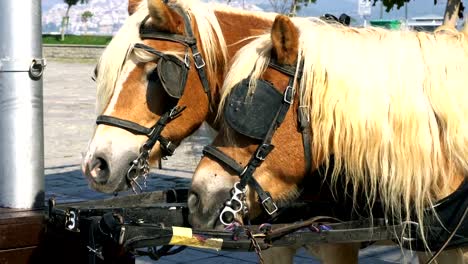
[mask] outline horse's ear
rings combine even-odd
[[[157,30],[164,31],[172,33],[182,33],[179,26],[184,22],[180,19],[179,15],[169,9],[169,7],[161,0],[148,0],[148,6],[149,14],[151,18],[150,22]]]
[[[273,53],[277,60],[279,64],[295,65],[297,59],[298,50],[299,42],[299,33],[297,29],[292,22],[287,16],[281,15],[276,16],[271,32],[271,36],[273,47]]]
[[[128,5],[128,14],[131,15],[138,9],[138,7],[142,0],[129,0]]]

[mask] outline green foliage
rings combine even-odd
[[[398,9],[404,6],[406,2],[407,3],[411,1],[409,0],[373,0],[374,2],[373,1],[374,6],[377,2],[381,1],[386,8],[386,12],[388,12],[395,7]],[[434,5],[437,4],[437,0],[435,0],[433,1]]]
[[[296,15],[297,12],[303,7],[305,7],[310,4],[316,4],[314,3],[318,0],[291,0],[291,7],[289,10],[289,14],[292,15]]]
[[[60,35],[54,35],[46,34],[42,36],[43,44],[65,44],[88,45],[106,45],[111,41],[112,37],[113,36],[103,36],[85,35],[81,36],[75,35],[67,35],[64,41],[60,41],[61,37]]]
[[[300,10],[302,7],[306,7],[309,5],[307,4],[312,4],[316,3],[316,0],[292,0],[295,2],[296,6],[296,12]]]
[[[94,14],[90,11],[86,11],[82,13],[81,18],[83,22],[87,22],[90,18],[94,16]]]
[[[88,3],[89,0],[64,0],[64,4],[65,3],[68,5],[65,16],[64,16],[62,20],[61,31],[61,41],[63,42],[65,39],[65,31],[68,26],[69,20],[69,12],[72,6],[76,5],[79,1],[82,5],[84,3]]]
[[[73,6],[77,4],[78,4],[78,2],[82,4],[84,3],[88,3],[89,0],[64,0],[64,4],[65,3],[69,6]]]

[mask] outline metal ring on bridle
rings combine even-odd
[[[230,213],[233,215],[233,219],[235,218],[236,214],[237,214],[242,211],[247,207],[246,206],[242,200],[245,195],[246,191],[245,187],[242,189],[237,186],[241,183],[240,182],[236,182],[233,187],[234,192],[231,197],[231,198],[226,204],[219,216],[220,221],[223,225],[227,226],[231,224],[232,220],[230,223],[225,222],[223,217],[226,213]],[[235,209],[231,206],[233,206],[233,202],[237,203],[239,206]]]

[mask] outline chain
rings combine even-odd
[[[150,169],[149,162],[149,155],[152,149],[148,149],[144,144],[140,151],[139,155],[136,159],[132,161],[131,165],[127,173],[127,180],[129,185],[132,189],[132,191],[136,194],[143,192],[143,190],[147,188],[147,177],[149,173]],[[143,188],[138,182],[138,180],[141,176],[143,179]]]

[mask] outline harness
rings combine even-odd
[[[184,61],[173,55],[156,50],[149,46],[139,43],[135,44],[133,48],[143,50],[159,57],[156,69],[149,75],[148,82],[148,86],[155,82],[159,82],[171,99],[172,106],[160,117],[156,124],[149,128],[140,125],[134,122],[106,115],[97,116],[96,125],[102,124],[117,127],[138,135],[145,135],[149,138],[140,149],[138,157],[132,161],[126,175],[127,185],[131,187],[134,192],[137,193],[136,186],[141,192],[144,188],[136,181],[142,176],[146,188],[146,178],[149,172],[149,159],[150,153],[155,144],[159,141],[164,158],[173,154],[178,145],[161,135],[164,128],[168,123],[178,117],[185,108],[185,106],[177,106],[178,102],[184,92],[189,71],[191,64],[189,50],[191,50],[193,60],[205,93],[207,94],[210,106],[211,104],[211,93],[205,68],[205,62],[197,46],[197,42],[192,30],[189,15],[178,7],[173,5],[173,8],[179,15],[183,17],[185,29],[185,35],[175,34],[156,31],[146,24],[150,16],[146,16],[142,21],[139,30],[141,40],[150,39],[154,39],[175,42],[182,44],[186,47]]]
[[[246,203],[246,185],[252,187],[256,192],[265,212],[272,218],[276,217],[278,207],[269,193],[265,191],[253,176],[255,171],[263,162],[274,147],[271,143],[272,137],[283,121],[296,95],[294,84],[296,71],[295,67],[279,65],[274,61],[270,61],[269,66],[289,76],[288,85],[282,94],[271,84],[263,80],[256,80],[256,89],[254,93],[248,93],[250,78],[245,79],[235,86],[227,99],[224,115],[227,123],[238,133],[260,141],[259,145],[244,168],[233,159],[225,154],[217,148],[212,146],[207,146],[203,149],[203,153],[229,168],[240,176],[241,180],[234,185],[233,194],[222,210],[219,217],[220,222],[226,226],[233,223],[236,214],[248,215],[248,210]],[[310,172],[310,143],[309,118],[300,106],[298,111],[299,121],[304,143],[304,148],[307,172]]]
[[[468,208],[468,179],[465,180],[456,191],[440,201],[432,208],[425,211],[425,220],[427,224],[427,241],[428,247],[432,250],[437,250],[443,247],[447,240],[450,242],[446,245],[447,249],[460,247],[468,245],[468,218],[466,217]],[[405,246],[416,250],[422,251],[426,250],[422,241],[421,235],[417,232],[416,228],[412,228],[412,239],[406,242]],[[433,214],[435,210],[436,215]],[[453,237],[449,239],[450,235]]]

